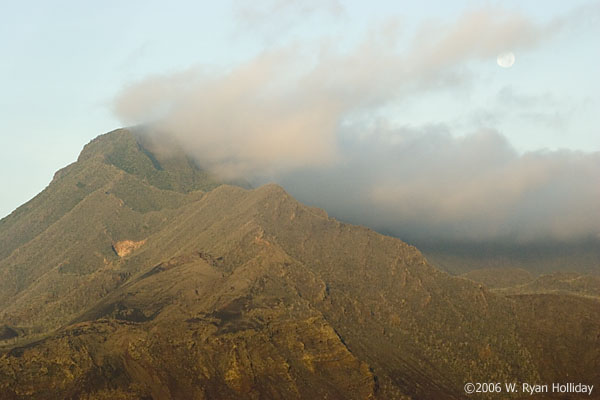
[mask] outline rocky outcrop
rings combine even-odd
[[[112,247],[116,254],[120,257],[124,257],[128,255],[145,244],[146,240],[139,241],[125,240],[124,241],[120,241],[113,244]]]

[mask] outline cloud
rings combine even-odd
[[[564,150],[517,153],[504,136],[493,130],[477,131],[462,137],[453,137],[445,126],[391,128],[379,125],[371,128],[363,127],[359,131],[371,130],[368,135],[350,135],[342,150],[344,161],[331,168],[308,168],[278,177],[283,185],[302,201],[322,207],[340,219],[373,227],[411,241],[430,240],[498,240],[523,243],[543,239],[566,240],[600,234],[600,215],[597,204],[600,199],[600,153],[585,153]]]
[[[600,154],[586,154],[568,151],[517,153],[503,136],[494,131],[481,131],[460,138],[428,133],[395,146],[388,144],[389,170],[402,171],[380,178],[368,191],[368,201],[378,206],[387,219],[378,223],[390,224],[387,228],[405,236],[438,236],[443,239],[456,238],[475,240],[483,238],[506,239],[510,238],[517,241],[529,241],[542,237],[564,240],[600,231],[600,217],[596,204],[600,197],[600,185],[589,185],[595,181],[600,183]],[[404,225],[411,226],[410,230],[397,230]],[[383,148],[371,151],[381,155]]]
[[[208,76],[197,70],[191,70],[168,77],[150,79],[130,87],[121,94],[114,105],[125,124],[135,124],[152,120],[151,129],[156,134],[170,135],[185,146],[199,161],[203,166],[228,178],[261,175],[307,165],[321,165],[335,161],[336,154],[335,129],[341,113],[341,105],[333,97],[322,91],[302,86],[294,69],[295,53],[289,49],[267,53],[220,76]]]
[[[523,15],[496,8],[486,8],[465,13],[454,24],[435,23],[431,22],[422,26],[415,42],[414,52],[421,54],[422,65],[429,67],[455,62],[467,58],[486,58],[493,57],[502,52],[530,48],[535,46],[559,30],[564,23],[558,19],[549,24],[537,25]]]
[[[385,110],[426,91],[461,85],[472,76],[464,68],[465,61],[489,56],[509,48],[526,48],[538,45],[565,24],[558,20],[541,26],[520,15],[487,8],[464,15],[452,25],[428,22],[407,48],[400,49],[388,24],[372,32],[351,51],[339,51],[328,43],[318,43],[316,52],[311,46],[294,45],[266,51],[246,63],[216,74],[198,67],[172,75],[152,77],[125,88],[115,101],[115,112],[126,125],[145,123],[151,134],[179,142],[205,167],[227,178],[244,177],[260,182],[275,180],[304,202],[321,206],[339,218],[385,230],[408,239],[430,238],[451,239],[498,239],[526,241],[544,237],[565,239],[599,233],[600,219],[595,205],[600,198],[600,182],[600,155],[564,151],[518,154],[504,136],[493,130],[482,130],[457,137],[445,125],[397,126],[386,120]],[[530,102],[507,89],[499,100],[513,102]]]

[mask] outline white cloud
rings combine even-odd
[[[502,135],[490,129],[455,138],[444,126],[394,127],[380,119],[379,110],[427,90],[460,85],[471,77],[459,68],[466,60],[494,55],[502,50],[536,46],[565,24],[562,20],[541,26],[518,14],[488,8],[463,15],[455,24],[427,23],[407,51],[396,50],[392,30],[386,24],[351,51],[343,52],[322,45],[315,54],[309,47],[293,46],[265,52],[246,63],[219,74],[210,74],[198,67],[172,76],[153,77],[126,88],[115,101],[115,111],[126,125],[151,121],[151,131],[178,140],[203,166],[229,178],[238,176],[278,180],[303,201],[320,205],[341,218],[385,229],[404,236],[474,239],[497,238],[525,241],[543,237],[562,239],[599,233],[600,221],[596,205],[600,199],[600,155],[569,152],[536,152],[519,155]],[[501,101],[520,102],[532,100],[507,91]]]

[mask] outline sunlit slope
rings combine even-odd
[[[0,222],[0,314],[6,322],[37,332],[56,327],[70,318],[72,314],[108,291],[127,277],[114,270],[114,264],[119,258],[112,245],[122,240],[143,240],[177,208],[203,194],[196,191],[186,196],[181,192],[191,192],[196,189],[217,187],[218,183],[206,173],[190,164],[179,165],[171,162],[179,168],[163,169],[149,152],[141,147],[131,132],[123,129],[99,137],[85,147],[77,162],[56,173],[54,179],[44,191]],[[160,189],[160,179],[154,178],[155,186],[147,176],[164,176],[173,182],[170,189]]]
[[[94,188],[66,211],[57,211],[39,195],[30,211],[12,214],[0,229],[5,238],[41,213],[36,207],[47,207],[57,218],[27,240],[13,242],[14,249],[0,261],[0,392],[3,398],[177,399],[300,398],[358,399],[431,398],[463,398],[465,382],[538,382],[542,379],[566,379],[585,370],[584,379],[599,379],[600,309],[596,300],[570,296],[506,296],[471,280],[451,276],[430,266],[416,248],[368,229],[339,222],[320,210],[302,205],[277,185],[268,185],[252,190],[218,183],[200,169],[196,178],[189,178],[186,159],[171,155],[168,175],[165,160],[147,149],[129,131],[117,131],[98,138],[85,148],[78,161],[59,174],[43,195],[56,200],[71,193],[70,184]],[[568,365],[558,366],[545,350],[555,349]]]
[[[86,145],[79,157],[78,161],[58,171],[49,186],[34,198],[0,221],[0,260],[6,258],[15,249],[31,240],[65,215],[90,194],[113,182],[119,173],[124,172],[155,188],[185,193],[197,190],[209,190],[219,185],[219,181],[197,167],[192,160],[173,152],[161,157],[155,155],[141,145],[139,140],[130,130],[120,129],[98,137]],[[120,194],[133,200],[132,205],[143,208],[148,206],[144,201],[143,193],[136,193],[134,188],[123,187]],[[152,199],[159,202],[163,199]]]

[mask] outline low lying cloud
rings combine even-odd
[[[349,221],[364,224],[408,238],[535,240],[541,238],[567,239],[600,233],[600,216],[596,205],[600,199],[600,155],[565,151],[518,154],[501,134],[491,129],[456,136],[446,126],[398,126],[387,122],[381,111],[425,91],[459,85],[472,78],[464,66],[465,61],[486,57],[505,50],[533,47],[561,29],[564,20],[540,26],[520,15],[485,8],[465,15],[453,24],[426,23],[406,49],[399,49],[389,25],[375,31],[352,51],[340,52],[326,42],[320,43],[316,52],[298,45],[267,51],[244,64],[216,74],[197,67],[174,75],[153,77],[127,87],[115,101],[114,110],[124,124],[145,124],[152,133],[178,141],[205,167],[227,178],[244,177],[260,182],[276,180],[304,202],[321,206],[333,215]]]
[[[501,240],[521,243],[543,239],[567,240],[600,234],[600,213],[597,205],[600,199],[600,153],[584,153],[564,150],[551,152],[543,151],[518,154],[504,137],[495,131],[480,131],[461,137],[453,137],[443,125],[419,128],[390,129],[376,126],[369,136],[356,136],[345,144],[344,152],[346,162],[325,171],[310,169],[285,175],[281,182],[300,199],[323,207],[341,219],[368,225],[410,240]]]

